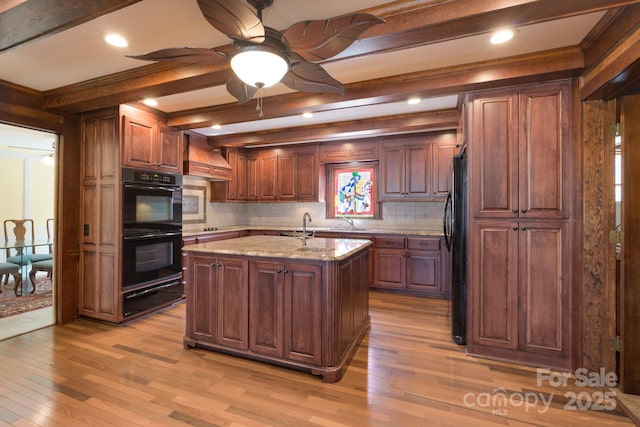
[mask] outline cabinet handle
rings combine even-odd
[[[513,226],[513,230],[516,231],[518,230],[518,227],[517,226]]]
[[[521,227],[522,232],[523,231],[526,231],[527,229],[527,227]]]
[[[522,213],[526,213],[527,211],[527,209],[522,209],[521,211]]]
[[[276,273],[280,273],[283,271],[281,269],[277,269],[276,272]]]
[[[518,212],[518,209],[514,209],[511,211],[515,214],[519,213]]]
[[[290,272],[288,271],[290,270],[285,269],[284,272],[285,274]]]

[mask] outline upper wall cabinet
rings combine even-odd
[[[228,172],[228,182],[211,182],[211,201],[246,201],[247,183],[246,184],[247,175],[247,158],[243,149],[232,148],[228,148],[223,150],[229,167],[231,168]]]
[[[379,146],[376,140],[362,140],[353,142],[324,143],[320,145],[319,153],[320,157],[320,163],[335,163],[359,161],[371,161],[378,160],[379,156],[378,150]]]
[[[473,214],[477,218],[568,218],[569,194],[568,180],[570,155],[569,127],[570,113],[570,88],[568,83],[551,83],[518,90],[500,91],[485,93],[472,98],[472,129],[470,150],[474,159],[474,179],[470,180]]]
[[[182,174],[182,132],[171,129],[165,126],[156,117],[149,113],[125,105],[121,107],[123,115],[123,129],[122,166],[127,167],[161,171]]]
[[[446,197],[449,185],[451,162],[456,149],[456,132],[448,132],[439,134],[402,137],[392,141],[384,141],[380,143],[380,178],[379,182],[380,194],[379,201],[427,201]]]

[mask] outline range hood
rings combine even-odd
[[[231,181],[232,169],[228,162],[222,155],[219,149],[210,148],[205,136],[190,133],[185,135],[183,174],[202,177],[206,178],[212,181]]]

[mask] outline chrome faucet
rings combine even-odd
[[[345,216],[342,216],[341,219],[345,221],[353,228],[355,228],[355,224],[354,220]]]
[[[303,230],[301,238],[303,246],[306,246],[306,240],[310,237],[308,237],[306,228],[307,226],[307,217],[310,223],[311,221],[312,223],[312,218],[308,212],[303,213]]]

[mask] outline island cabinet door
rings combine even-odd
[[[200,255],[193,255],[191,252],[188,256],[189,268],[190,273],[188,278],[189,284],[187,291],[187,336],[195,340],[216,343],[218,340],[216,323],[217,319],[218,297],[218,280],[217,267],[218,261],[215,257]]]
[[[284,315],[284,264],[279,262],[259,261],[251,261],[250,266],[249,291],[251,296],[249,304],[249,347],[251,352],[277,357],[282,357],[284,353],[283,319]]]
[[[248,350],[248,260],[225,258],[220,258],[217,263],[218,295],[219,306],[217,312],[218,316],[217,323],[218,343],[227,347]]]
[[[322,341],[321,337],[322,305],[322,267],[318,265],[287,263],[285,267],[284,323],[285,347],[285,358],[319,366],[321,362],[321,349]]]

